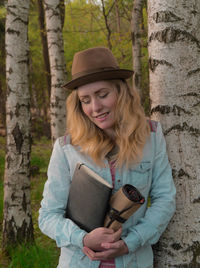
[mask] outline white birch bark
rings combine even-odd
[[[140,94],[141,96],[141,81],[142,75],[141,56],[141,34],[140,25],[142,21],[142,14],[143,0],[134,0],[133,8],[132,13],[131,29],[132,43],[133,64],[134,75],[133,76],[133,86]]]
[[[57,138],[65,133],[66,127],[66,109],[65,105],[66,95],[66,90],[61,87],[66,83],[67,74],[66,73],[66,67],[64,55],[64,51],[62,31],[62,23],[59,5],[61,0],[45,0],[44,3],[46,23],[47,36],[49,56],[51,73],[51,101],[50,105],[51,127],[51,132],[52,142],[54,142]]]
[[[30,241],[33,240],[33,231],[30,200],[30,154],[31,150],[30,123],[30,98],[28,80],[28,61],[29,57],[28,34],[28,26],[29,4],[29,0],[8,0],[7,5],[6,28],[6,69],[7,91],[6,113],[7,133],[7,148],[4,183],[4,208],[3,231],[3,246],[13,245],[17,243]]]
[[[177,189],[177,206],[176,213],[166,231],[155,248],[156,260],[157,267],[161,268],[168,267],[200,267],[200,30],[200,1],[192,0],[188,1],[182,0],[152,0],[148,2],[149,37],[150,87],[151,109],[152,119],[161,121],[166,139],[169,158],[172,166],[174,179]]]

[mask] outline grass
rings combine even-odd
[[[0,248],[0,268],[56,268],[58,260],[59,252],[54,241],[42,234],[38,226],[38,212],[42,195],[44,184],[47,178],[46,174],[50,156],[52,148],[51,147],[51,141],[46,139],[47,138],[43,138],[39,141],[35,141],[32,146],[31,161],[31,167],[35,167],[36,172],[33,172],[31,178],[31,197],[32,215],[34,230],[35,243],[28,245],[21,245],[15,248],[9,248],[9,255],[5,254]],[[5,160],[5,138],[0,137],[0,233],[2,233],[3,207],[3,179]],[[2,239],[0,234],[0,244]]]

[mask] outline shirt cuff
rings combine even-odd
[[[134,230],[133,230],[126,236],[121,238],[123,239],[123,240],[126,244],[129,250],[129,253],[135,252],[142,244],[142,240],[138,233]]]
[[[81,229],[77,228],[75,229],[77,230],[73,230],[71,236],[71,242],[72,244],[81,248],[83,248],[83,240],[84,236],[88,233],[87,232]]]

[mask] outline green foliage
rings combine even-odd
[[[71,79],[70,75],[71,73],[71,67],[74,53],[80,50],[86,49],[90,47],[97,46],[106,46],[106,41],[104,35],[102,31],[102,26],[99,21],[100,7],[93,4],[87,3],[87,1],[70,1],[66,3],[65,24],[63,30],[64,48],[67,66],[68,75],[68,79]]]
[[[3,19],[6,17],[6,9],[4,5],[0,5],[0,19],[4,18]]]
[[[18,246],[17,248],[13,249],[11,249],[9,253],[11,257],[11,262],[8,267],[9,268],[55,268],[56,266],[56,260],[55,262],[56,257],[57,257],[55,253],[56,253],[55,247],[51,244],[50,244],[46,247],[42,246],[38,244],[28,245],[30,246],[24,245]]]

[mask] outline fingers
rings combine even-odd
[[[103,243],[101,244],[102,248],[109,249],[119,249],[122,245],[123,242],[120,240],[118,241],[117,241],[113,243]]]
[[[100,251],[101,252],[96,252],[87,247],[84,247],[83,250],[84,254],[88,256],[92,261],[99,260],[106,260],[110,259],[126,254],[128,254],[128,248],[126,244],[125,244],[123,240],[120,240],[114,243],[102,243],[102,249],[104,245],[104,250]]]
[[[107,259],[109,255],[109,252],[108,251],[96,252],[95,252],[89,248],[85,247],[83,249],[83,253],[89,257],[91,259],[89,260],[95,261],[99,260],[98,261]]]
[[[105,249],[100,245],[103,243],[113,243],[119,240],[121,236],[122,231],[121,227],[118,231],[114,232],[114,230],[102,227],[98,228],[97,228],[92,231],[84,236],[83,241],[83,245],[88,248],[89,248],[94,251],[101,251]]]
[[[122,228],[121,228],[114,233],[115,241],[119,240],[121,236],[122,232]]]
[[[114,243],[102,243],[101,246],[103,248],[106,250],[115,250],[116,252],[120,252],[124,254],[128,254],[129,252],[129,250],[126,244],[123,240],[120,240]]]

